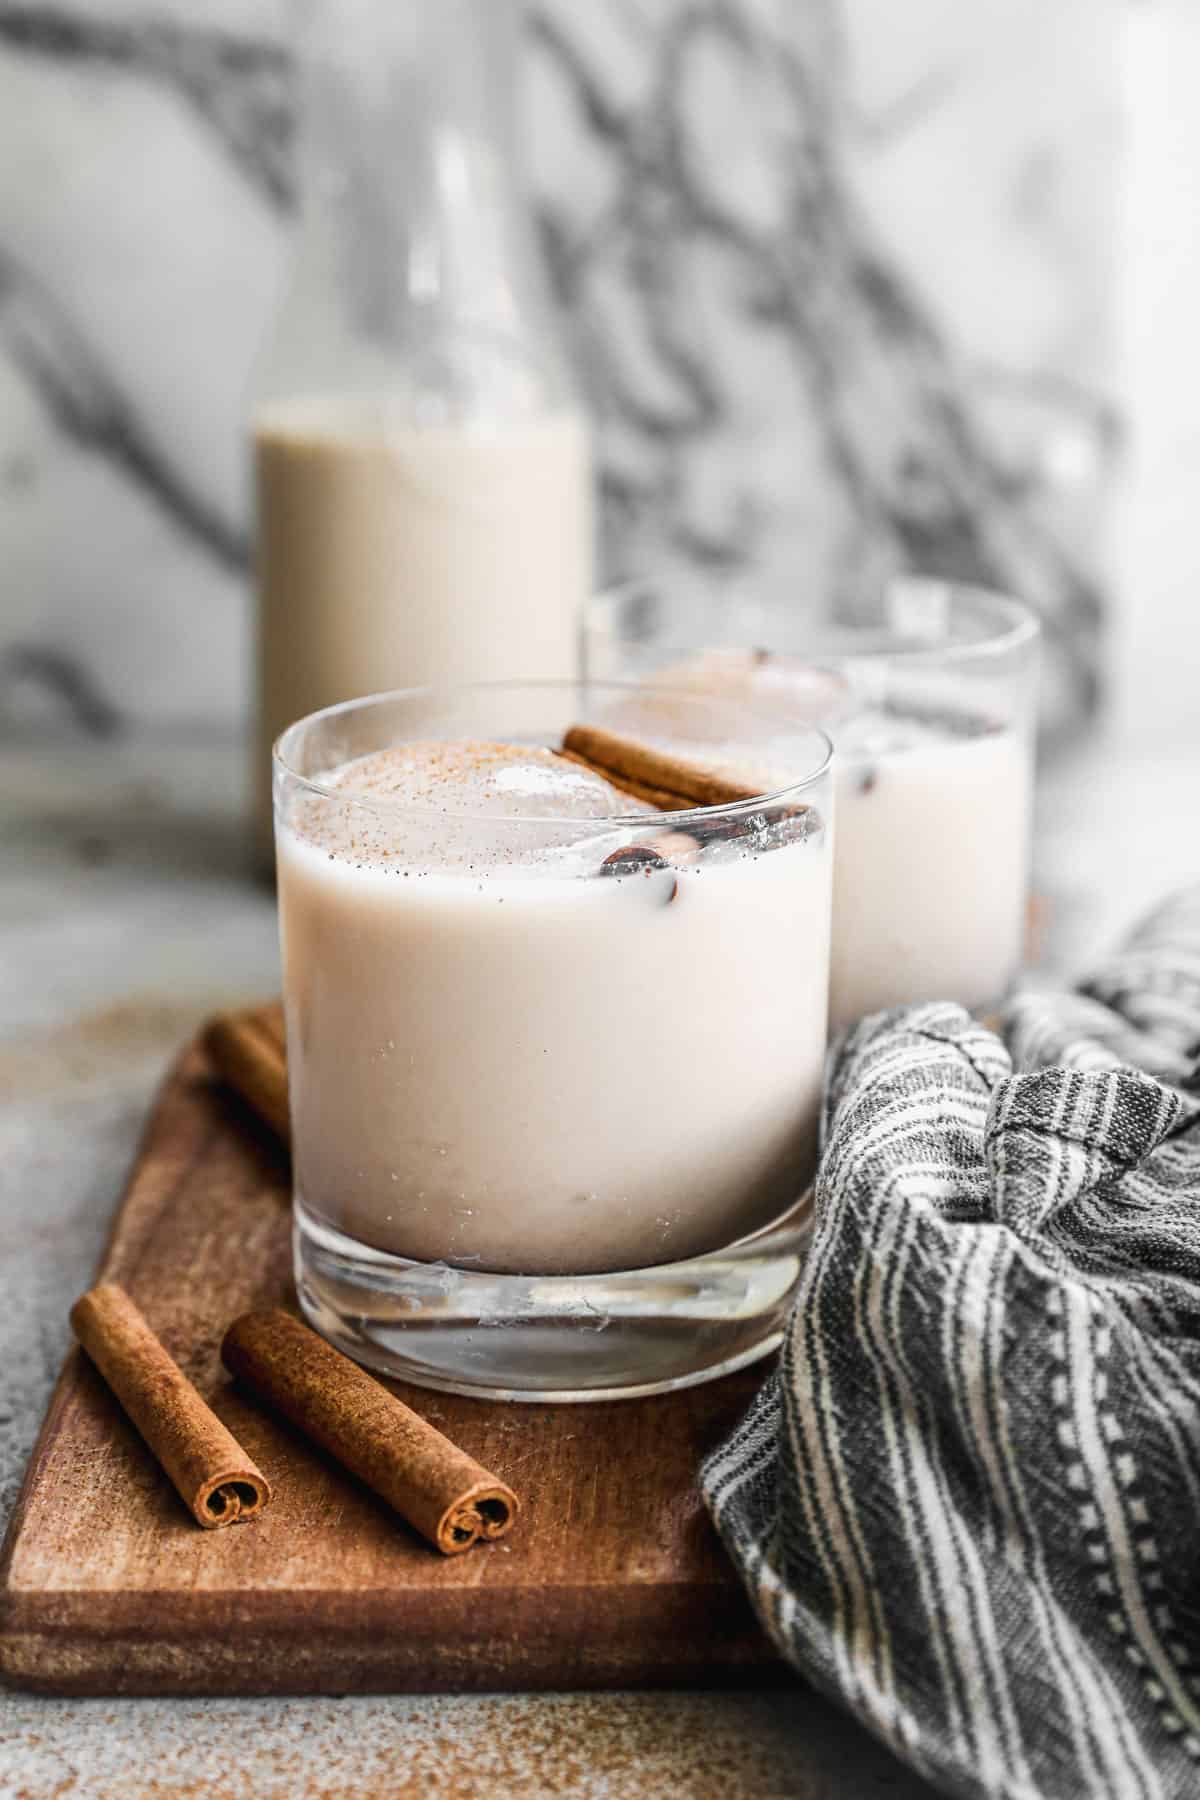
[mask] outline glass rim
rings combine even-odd
[[[683,655],[709,650],[765,649],[769,655],[801,660],[813,668],[857,662],[895,662],[937,665],[999,657],[1035,644],[1043,637],[1040,617],[1027,601],[982,583],[914,571],[896,574],[883,584],[884,593],[923,588],[944,590],[951,608],[970,602],[996,614],[997,630],[967,641],[948,643],[882,641],[854,646],[854,636],[885,640],[895,627],[850,622],[830,627],[831,643],[821,642],[822,622],[818,621],[811,651],[798,646],[784,646],[765,641],[756,646],[742,640],[676,642],[670,635],[646,640],[650,648]],[[657,587],[674,590],[694,579],[686,570],[664,568],[644,575],[632,575],[605,585],[592,596],[585,619],[585,637],[591,628],[588,622],[594,609]],[[754,569],[743,572],[745,581],[754,580]],[[733,578],[729,586],[736,589],[739,578]],[[836,644],[838,633],[848,642]]]
[[[363,806],[387,816],[412,815],[447,817],[446,808],[401,799],[358,792],[302,773],[288,760],[291,736],[322,721],[395,702],[434,701],[473,694],[484,696],[516,692],[560,692],[565,689],[602,690],[640,697],[659,696],[712,707],[712,698],[634,681],[560,678],[516,679],[421,685],[366,695],[320,708],[290,723],[272,744],[272,769],[319,798]],[[822,727],[806,724],[799,729],[781,712],[791,742],[802,736],[821,748],[820,758],[803,776],[780,787],[743,800],[691,807],[667,813],[616,813],[593,816],[453,812],[453,820],[484,822],[492,826],[538,826],[577,831],[581,836],[599,829],[648,825],[654,819],[669,819],[673,828],[686,829],[686,823],[747,814],[769,806],[784,806],[830,773],[834,755],[834,743]],[[741,705],[750,719],[776,715],[774,710]]]

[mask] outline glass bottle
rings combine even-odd
[[[259,680],[255,778],[260,852],[270,848],[270,745],[287,723],[324,705],[389,688],[490,678],[565,678],[576,673],[582,608],[591,584],[593,543],[589,434],[563,352],[530,214],[516,171],[515,118],[518,0],[307,0],[301,43],[301,219],[291,284],[260,367],[253,418],[258,524]]]

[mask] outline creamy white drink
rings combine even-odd
[[[263,410],[256,423],[255,446],[258,509],[259,669],[257,820],[261,845],[270,848],[270,746],[294,719],[333,703],[386,688],[487,679],[571,677],[576,669],[580,609],[589,590],[593,554],[589,442],[582,419],[567,412],[484,428],[446,425],[418,429],[389,419],[384,403],[351,398],[288,401]]]
[[[947,997],[975,1010],[995,1005],[1004,995],[1021,965],[1027,900],[1033,753],[1025,733],[967,716],[922,718],[875,711],[831,728],[836,742],[837,835],[830,1010],[835,1032],[875,1010],[908,1001]]]
[[[666,1264],[727,1245],[778,1217],[802,1191],[812,1171],[826,1029],[832,848],[825,793],[805,810],[752,806],[732,815],[658,814],[540,746],[419,741],[364,756],[320,777],[317,791],[297,793],[276,833],[297,1206],[311,1219],[375,1249],[420,1261],[530,1274],[582,1274]]]
[[[1005,724],[982,711],[940,709],[915,697],[866,702],[846,672],[751,650],[706,651],[654,677],[654,683],[720,699],[791,708],[799,726],[819,722],[833,738],[837,817],[829,1027],[838,1032],[868,1013],[905,1002],[946,997],[976,1010],[999,1002],[1016,974],[1022,958],[1028,885],[1033,763],[1031,736],[1024,720]],[[767,779],[786,779],[789,765],[786,738],[779,738],[770,757],[758,746],[755,760]],[[727,744],[715,760],[731,767],[746,760],[740,746]],[[653,708],[663,718],[661,698]]]

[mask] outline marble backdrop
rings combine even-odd
[[[1050,714],[1060,728],[1079,722],[1095,703],[1104,617],[1105,523],[1118,434],[1111,339],[1120,0],[692,0],[532,0],[525,39],[532,166],[548,255],[600,433],[605,566],[613,574],[681,560],[706,580],[750,566],[787,606],[850,595],[901,565],[979,578],[1030,595],[1044,612],[1051,634]],[[276,0],[4,0],[0,27],[0,724],[49,709],[99,731],[126,720],[230,726],[244,714],[249,686],[248,522],[241,437],[249,372],[286,264],[292,195],[289,57]]]

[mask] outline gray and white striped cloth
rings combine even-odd
[[[786,1658],[947,1794],[1040,1799],[1181,1800],[1200,1795],[1200,1101],[1200,891],[1160,911],[1118,955],[1069,996],[1023,996],[1008,1009],[1003,1040],[950,1004],[905,1008],[862,1022],[844,1046],[830,1077],[815,1236],[778,1367],[735,1436],[707,1460],[705,1497],[767,1629]]]

